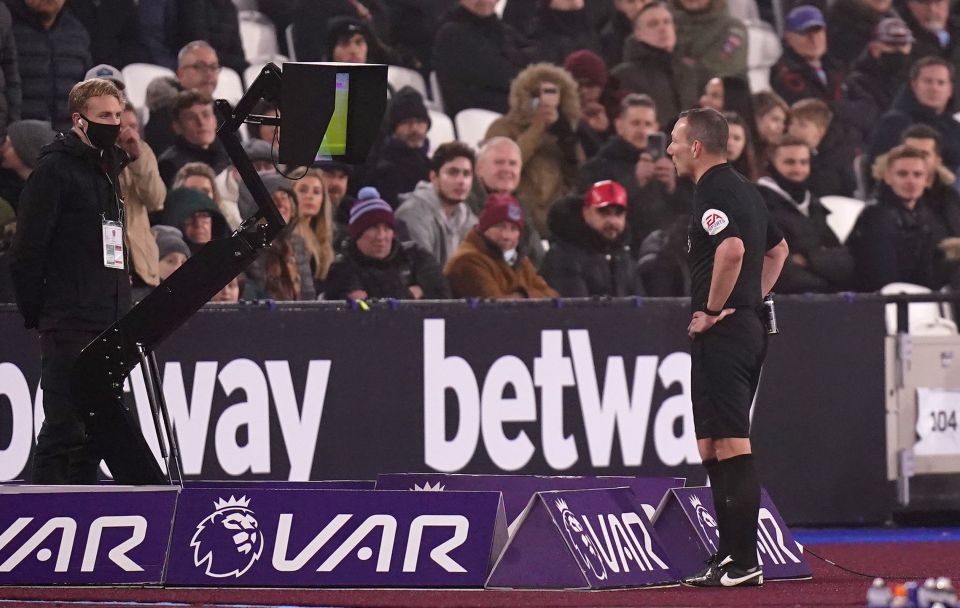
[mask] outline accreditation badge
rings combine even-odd
[[[123,226],[118,222],[103,219],[102,224],[104,266],[108,268],[121,270],[125,270],[124,255],[124,248]]]

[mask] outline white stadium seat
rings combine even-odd
[[[827,224],[833,230],[841,244],[845,242],[853,228],[860,214],[866,205],[864,201],[849,197],[829,195],[820,198],[821,202],[830,213],[827,217]]]
[[[429,83],[431,95],[431,99],[435,108],[440,111],[445,111],[445,108],[439,81],[436,71],[431,71],[429,78]]]
[[[121,71],[125,82],[125,93],[128,101],[137,108],[145,107],[146,88],[157,77],[168,76],[176,78],[176,73],[172,70],[163,66],[144,63],[134,63],[126,65]]]
[[[437,147],[445,143],[457,140],[453,122],[446,114],[432,109],[427,109],[432,123],[427,135],[429,140],[429,150],[428,155],[432,156]]]
[[[748,78],[752,93],[770,89],[769,78],[770,68],[778,61],[782,53],[782,47],[780,39],[770,25],[764,22],[752,22],[747,25],[748,38],[747,43],[747,54]]]
[[[244,90],[248,89],[252,83],[260,73],[266,63],[271,62],[282,68],[282,63],[289,61],[288,57],[278,54],[271,57],[262,57],[259,61],[251,63],[244,71],[242,76],[243,80]]]
[[[909,322],[908,333],[912,335],[954,335],[958,333],[957,325],[944,314],[943,304],[936,302],[916,302],[908,304],[908,312]],[[880,290],[882,294],[888,295],[897,294],[927,294],[932,293],[930,289],[922,286],[909,283],[896,282],[886,285]],[[885,309],[886,324],[888,335],[895,335],[897,331],[897,304],[886,304]]]
[[[502,116],[500,113],[484,109],[474,108],[461,110],[455,117],[454,122],[459,140],[469,145],[477,150],[486,137],[486,133],[491,124],[498,118]]]
[[[226,67],[222,67],[219,74],[218,80],[218,84],[213,94],[213,99],[225,99],[233,105],[237,103],[244,93],[244,88],[239,74],[233,69]]]
[[[240,35],[245,57],[248,62],[252,63],[262,58],[276,55],[279,51],[275,26],[270,19],[258,11],[246,10],[238,13]]]
[[[427,91],[426,83],[422,75],[417,71],[399,66],[389,65],[387,78],[390,89],[394,94],[405,86],[410,86],[420,93],[425,102],[429,102],[429,97]]]

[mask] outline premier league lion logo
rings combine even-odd
[[[233,576],[238,577],[247,572],[260,556],[263,549],[263,540],[254,512],[249,509],[250,500],[243,496],[238,499],[232,496],[227,500],[220,499],[214,502],[215,511],[199,523],[189,545],[194,548],[194,562],[197,567],[204,566],[206,575],[220,578]]]
[[[600,580],[605,580],[608,575],[599,551],[590,535],[586,533],[582,525],[577,519],[564,500],[560,499],[555,503],[560,513],[571,545],[576,551],[580,563],[592,572],[595,577]]]
[[[719,540],[719,532],[717,523],[713,515],[704,508],[699,498],[695,495],[690,497],[690,503],[695,509],[697,520],[700,526],[705,540],[712,547],[714,552],[717,550],[717,543]]]

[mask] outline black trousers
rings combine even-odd
[[[45,418],[37,439],[37,445],[34,453],[32,483],[37,484],[95,484],[97,480],[97,468],[101,459],[84,426],[70,388],[71,373],[77,358],[82,349],[97,336],[99,332],[75,331],[47,331],[40,334],[41,352],[41,386],[43,390],[43,407]]]

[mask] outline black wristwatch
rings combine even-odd
[[[712,310],[707,307],[708,306],[704,304],[703,311],[707,316],[713,317],[717,317],[721,315],[722,314],[722,310],[716,311]]]

